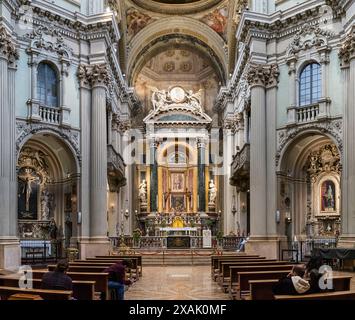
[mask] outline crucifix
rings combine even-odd
[[[25,168],[24,170],[24,174],[18,176],[21,180],[25,182],[25,185],[23,189],[22,193],[26,194],[26,211],[29,211],[29,204],[30,198],[32,191],[32,182],[40,180],[38,179],[40,178],[32,176],[32,169],[28,168]]]

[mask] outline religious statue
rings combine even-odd
[[[50,199],[50,195],[48,191],[46,189],[42,191],[41,198],[41,220],[48,221],[49,219],[50,207],[49,209],[50,203],[49,205]]]
[[[201,104],[202,97],[201,96],[202,90],[201,88],[198,92],[194,93],[192,92],[194,91],[190,90],[186,93],[188,103],[192,108],[197,110],[201,113],[203,112]]]
[[[52,218],[49,225],[49,231],[50,237],[52,240],[56,240],[57,238],[57,233],[58,229],[55,221],[54,218]]]
[[[18,178],[25,182],[22,192],[23,193],[27,196],[25,196],[26,202],[26,211],[29,211],[30,209],[30,199],[32,191],[32,183],[36,181],[39,181],[39,178],[35,176],[33,176],[32,171],[33,170],[29,168],[25,168],[24,172],[26,172],[22,175],[19,175]]]
[[[139,197],[141,201],[141,202],[145,203],[147,200],[147,187],[146,180],[143,180],[140,185],[139,188]]]
[[[160,90],[156,88],[153,88],[153,92],[151,100],[154,111],[161,109],[163,109],[161,108],[166,105],[171,101],[169,101],[167,92],[164,90]]]
[[[209,187],[209,203],[214,204],[215,204],[217,194],[217,190],[216,188],[213,180],[210,180]]]

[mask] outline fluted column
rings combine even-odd
[[[354,161],[355,157],[355,147],[354,143],[355,139],[355,108],[354,110],[355,99],[355,26],[345,39],[339,53],[342,67],[345,103],[343,123],[344,136],[343,159],[342,186],[342,232],[339,246],[353,247],[355,242],[355,165]]]
[[[198,164],[198,212],[202,212],[206,211],[206,196],[205,167],[206,163],[205,158],[205,148],[206,148],[204,140],[199,138],[197,141]]]
[[[276,171],[275,156],[277,149],[276,125],[277,121],[276,115],[277,113],[277,97],[278,71],[274,69],[274,72],[269,74],[266,86],[266,135],[267,147],[266,151],[267,171],[267,228],[266,228],[268,237],[277,235],[275,216],[277,208],[277,182]]]
[[[78,75],[80,82],[80,108],[81,130],[81,154],[82,158],[81,167],[81,173],[80,190],[82,222],[80,228],[78,231],[78,236],[81,240],[90,238],[90,220],[91,216],[90,211],[90,163],[91,129],[91,86],[86,75],[85,69],[82,65],[78,70]]]
[[[90,230],[91,238],[105,239],[107,235],[107,143],[106,106],[106,90],[107,72],[106,67],[101,67],[99,75],[98,75],[93,72],[93,76],[97,76],[93,79],[92,86],[92,99],[91,122],[91,163],[90,167],[91,189],[91,221]]]
[[[158,144],[155,140],[150,143],[150,211],[152,212],[156,212],[157,210],[157,204],[158,184],[158,167],[157,163],[156,154],[158,146]]]
[[[235,119],[226,119],[224,124],[223,137],[223,152],[224,170],[224,174],[223,178],[224,182],[224,186],[223,199],[224,203],[223,207],[224,211],[223,213],[224,217],[224,234],[226,235],[233,231],[234,233],[236,230],[235,220],[232,213],[233,201],[233,191],[234,187],[230,184],[231,172],[231,166],[233,158],[233,153],[235,149],[233,141],[233,131],[235,127]]]
[[[259,74],[256,77],[248,80],[251,86],[251,117],[250,150],[250,186],[251,208],[250,212],[251,230],[251,236],[259,236],[266,235],[266,208],[267,204],[266,197],[267,188],[266,173],[266,106],[265,83]],[[259,68],[263,72],[262,66],[254,66],[256,72]]]
[[[273,176],[268,175],[274,163],[274,155],[272,150],[268,153],[268,133],[271,137],[275,134],[271,132],[272,128],[266,128],[270,124],[266,121],[274,117],[275,111],[269,112],[268,108],[275,108],[275,106],[267,105],[266,87],[273,83],[278,78],[279,72],[276,65],[271,65],[251,64],[248,73],[248,81],[251,88],[251,119],[250,152],[250,232],[252,241],[247,245],[247,250],[256,251],[265,256],[275,258],[277,255],[277,245],[276,241],[268,239],[268,228],[271,224],[271,220],[268,224],[268,218],[273,215],[268,213],[268,202],[270,206],[269,196],[271,196],[268,190],[269,186],[268,183],[273,183]]]
[[[0,26],[0,268],[12,268],[17,267],[20,263],[20,249],[17,237],[17,206],[16,163],[16,149],[15,132],[16,128],[15,107],[15,62],[18,58],[18,54],[16,49],[10,36],[4,27]]]

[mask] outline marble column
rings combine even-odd
[[[278,77],[272,77],[268,80],[266,95],[266,135],[267,147],[266,151],[267,171],[267,179],[266,183],[267,187],[267,224],[266,228],[268,237],[272,236],[276,236],[276,221],[275,217],[277,208],[277,185],[276,168],[275,155],[277,151],[277,146],[276,125],[277,121],[276,117],[277,111],[277,85]]]
[[[69,85],[68,80],[69,82],[69,72],[68,70],[69,66],[69,62],[62,61],[61,80],[61,93],[62,91],[61,100],[61,108],[60,106],[61,114],[61,126],[66,127],[70,127],[70,103],[69,98],[70,94],[68,91]]]
[[[223,208],[224,234],[227,235],[231,232],[235,232],[236,228],[235,219],[232,213],[233,201],[233,187],[230,183],[231,173],[231,165],[233,158],[234,147],[233,138],[233,128],[235,124],[233,119],[227,119],[224,126],[223,135],[223,152],[224,160],[223,158],[224,166],[224,173],[223,178],[224,182],[223,203],[224,201]]]
[[[243,111],[244,127],[244,143],[249,143],[249,130],[250,130],[249,126],[249,122],[248,111],[246,110]]]
[[[205,167],[206,163],[205,154],[205,147],[206,149],[205,143],[203,139],[199,138],[197,141],[198,163],[198,211],[201,212],[205,212],[206,210],[206,186]]]
[[[355,97],[355,26],[346,38],[339,52],[342,67],[345,103],[343,123],[344,138],[343,149],[343,161],[342,184],[342,230],[341,237],[339,241],[339,246],[348,247],[353,247],[355,242],[355,165],[354,161],[355,157],[355,147],[354,143],[355,139],[355,108],[354,110]]]
[[[80,102],[81,136],[81,154],[82,158],[81,167],[80,194],[81,204],[80,208],[82,216],[82,221],[79,226],[78,235],[79,241],[88,241],[90,234],[90,220],[91,216],[90,211],[90,157],[91,135],[91,107],[91,87],[86,76],[85,71],[80,77],[79,75],[80,85]]]
[[[91,87],[90,134],[90,150],[85,150],[89,156],[85,161],[89,161],[89,177],[87,178],[90,186],[89,193],[89,210],[90,214],[89,235],[89,239],[81,242],[81,256],[82,258],[109,253],[109,244],[107,236],[108,229],[107,218],[107,137],[106,100],[106,90],[110,79],[106,64],[101,65],[83,66],[79,66],[78,77],[82,79]]]
[[[157,158],[156,160],[158,144],[155,140],[150,143],[150,210],[151,212],[155,212],[157,211],[157,207],[158,181],[158,171]]]
[[[107,231],[107,220],[106,216],[107,212],[107,142],[106,107],[106,89],[104,81],[96,81],[93,83],[92,96],[91,125],[91,163],[90,167],[91,189],[91,214],[90,233],[91,239],[97,239],[101,240],[106,239]]]
[[[248,242],[247,251],[257,252],[270,258],[277,258],[277,242],[273,239],[269,239],[268,230],[272,222],[268,222],[268,216],[273,214],[268,212],[268,203],[271,204],[268,200],[269,193],[268,188],[273,177],[268,178],[268,172],[274,164],[274,160],[268,165],[268,161],[275,159],[274,154],[268,153],[268,147],[267,134],[272,135],[268,126],[267,120],[274,118],[273,111],[269,112],[268,108],[276,108],[267,104],[266,86],[270,85],[278,78],[279,72],[277,66],[264,65],[260,64],[251,64],[249,68],[248,77],[248,81],[251,88],[251,119],[250,152],[250,229],[251,241]],[[272,100],[268,94],[268,103]]]
[[[16,147],[15,132],[16,128],[15,105],[15,63],[18,58],[18,54],[16,49],[10,36],[4,27],[0,26],[0,108],[0,166],[0,268],[8,269],[18,267],[21,261],[19,242],[17,236],[17,192],[16,157]]]

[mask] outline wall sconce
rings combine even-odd
[[[245,213],[246,211],[246,206],[244,202],[241,204],[241,212]]]
[[[280,223],[280,212],[278,209],[275,214],[275,219],[276,223]]]
[[[127,208],[125,211],[125,215],[124,213],[126,219],[130,218],[129,217],[129,211]]]
[[[291,223],[292,221],[291,215],[289,211],[287,211],[285,215],[286,224],[287,223]]]

